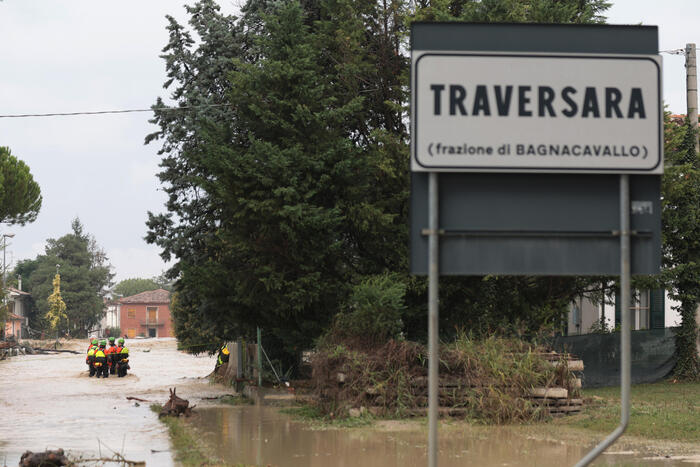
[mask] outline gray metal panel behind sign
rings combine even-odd
[[[565,53],[618,54],[658,54],[658,26],[543,24],[495,24],[448,22],[414,22],[411,26],[411,50],[435,50],[454,51],[475,50],[488,51]]]
[[[513,275],[578,275],[619,274],[619,237],[613,233],[619,229],[619,178],[613,175],[543,174],[486,174],[444,173],[439,175],[440,206],[439,211],[440,229],[445,231],[440,240],[440,273],[450,275],[508,274]],[[659,272],[661,259],[660,210],[660,176],[640,175],[631,177],[632,229],[638,233],[632,237],[632,273],[637,274],[655,274]],[[420,231],[428,226],[427,174],[413,172],[411,194],[411,273],[427,274],[428,240]]]

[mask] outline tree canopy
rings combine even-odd
[[[120,297],[127,297],[135,295],[142,292],[159,289],[160,288],[165,288],[169,287],[167,283],[161,282],[156,278],[151,279],[137,278],[130,278],[121,281],[113,287],[112,291]]]
[[[695,149],[693,136],[697,130],[690,127],[687,123],[679,125],[670,121],[666,113],[665,124],[665,171],[662,180],[663,272],[662,277],[663,285],[669,289],[671,297],[680,302],[679,310],[681,317],[681,324],[676,334],[676,354],[678,359],[674,371],[676,378],[687,380],[699,379],[700,375],[700,366],[696,344],[698,333],[696,318],[697,309],[700,302],[700,159]]]
[[[352,320],[354,302],[371,288],[374,303],[393,303],[385,335],[395,335],[398,322],[408,337],[421,338],[425,333],[426,282],[408,275],[408,220],[409,162],[407,117],[408,85],[407,25],[413,20],[525,21],[599,23],[608,4],[600,0],[504,0],[419,3],[415,12],[407,1],[331,0],[267,2],[248,0],[239,17],[221,15],[214,0],[200,0],[188,9],[190,29],[169,18],[170,40],[163,50],[168,76],[165,86],[182,109],[177,112],[159,110],[163,102],[157,99],[153,122],[160,128],[145,141],[162,140],[161,182],[168,197],[165,214],[149,213],[147,241],[160,245],[164,259],[177,259],[169,274],[176,279],[173,305],[176,333],[186,348],[213,351],[221,340],[253,336],[257,325],[279,342],[283,353],[291,354],[311,346],[341,311]],[[449,278],[441,283],[441,328],[448,333],[461,326],[490,329],[522,319],[532,328],[559,322],[570,300],[597,279],[488,277],[484,278]],[[218,106],[193,109],[206,103]]]
[[[60,297],[65,304],[66,319],[56,321],[59,332],[74,335],[84,335],[98,323],[104,314],[104,297],[113,276],[106,256],[92,236],[84,232],[83,226],[77,218],[72,223],[72,232],[57,239],[48,239],[44,253],[36,258],[19,262],[14,272],[15,275],[21,274],[27,290],[32,294],[33,304],[30,314],[30,319],[33,328],[47,329],[51,327],[48,320],[56,313],[50,314],[49,297],[55,292],[54,278],[58,270],[60,274]]]
[[[42,202],[40,187],[34,180],[27,165],[12,155],[9,148],[0,146],[0,223],[23,225],[34,221],[39,213]]]

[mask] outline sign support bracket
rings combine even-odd
[[[630,216],[629,175],[623,173],[620,177],[620,227],[621,233],[620,238],[621,268],[620,282],[621,312],[621,416],[620,425],[607,437],[578,462],[574,467],[582,467],[587,466],[622,435],[628,426],[630,410],[631,362],[631,323],[629,306],[631,297],[630,285],[631,281],[630,238]]]

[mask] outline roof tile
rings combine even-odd
[[[119,301],[121,303],[166,303],[170,303],[170,294],[167,290],[161,289],[156,289],[158,290],[146,291],[132,296],[120,298]]]

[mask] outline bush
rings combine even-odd
[[[554,366],[544,358],[544,349],[521,340],[495,337],[480,339],[461,333],[454,342],[442,344],[440,354],[440,407],[456,409],[471,419],[493,423],[503,423],[535,420],[545,417],[545,412],[533,406],[528,397],[530,390],[534,387],[564,386],[572,390],[570,382],[571,375],[565,365]],[[312,360],[314,386],[322,413],[345,414],[350,408],[371,407],[381,415],[404,417],[423,412],[428,404],[427,349],[419,343],[393,340],[385,344],[371,347],[359,346],[355,342],[345,345],[337,343],[318,350]],[[345,382],[339,384],[339,373]]]
[[[337,314],[329,331],[321,340],[329,344],[344,341],[353,341],[363,345],[369,345],[386,342],[391,339],[400,339],[403,326],[401,315],[405,308],[404,301],[406,286],[396,275],[390,274],[369,277],[353,288],[344,310]]]

